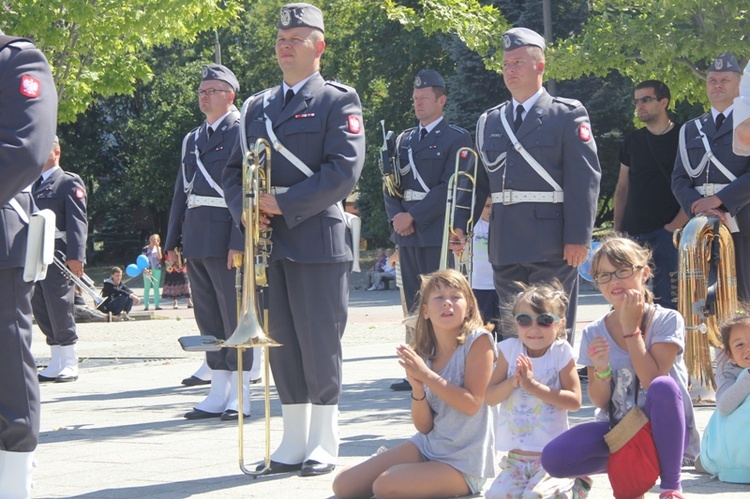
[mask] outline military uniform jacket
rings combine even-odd
[[[268,105],[264,112],[264,91],[252,96],[247,108],[245,130],[248,146],[252,148],[259,137],[270,141],[266,128],[266,116],[271,120],[273,132],[281,143],[314,173],[308,177],[280,153],[274,150],[272,156],[272,186],[288,187],[288,191],[276,194],[276,199],[283,214],[272,217],[272,261],[287,259],[301,263],[327,263],[352,261],[351,239],[340,202],[350,194],[361,174],[365,157],[365,141],[360,100],[354,89],[336,82],[326,82],[317,72],[303,86],[285,108],[282,85],[270,89]],[[241,184],[242,150],[238,139],[224,173],[223,186],[228,204],[234,218],[239,223],[242,211],[242,188]]]
[[[58,167],[40,184],[33,189],[33,196],[38,209],[48,209],[56,213],[56,230],[65,233],[65,238],[57,237],[55,243],[55,249],[61,251],[65,256],[67,260],[85,261],[87,233],[88,229],[86,195],[83,182],[79,176],[74,173],[67,172]]]
[[[230,249],[244,251],[244,239],[242,233],[234,223],[228,209],[214,206],[199,206],[188,208],[187,203],[186,183],[192,182],[190,193],[197,196],[220,197],[219,193],[211,186],[199,168],[195,152],[197,147],[199,156],[206,170],[215,183],[220,187],[222,173],[236,140],[239,129],[239,112],[235,109],[228,114],[209,138],[206,123],[193,130],[186,136],[184,156],[176,178],[167,234],[164,249],[170,252],[180,245],[180,236],[182,237],[183,255],[187,258],[225,257]],[[197,143],[195,136],[198,130]]]
[[[386,190],[384,194],[385,206],[389,221],[398,213],[407,212],[414,218],[414,233],[408,236],[400,236],[393,230],[391,237],[391,241],[401,246],[422,247],[434,247],[442,244],[448,182],[455,169],[456,156],[460,148],[472,146],[470,134],[465,130],[454,125],[450,125],[444,118],[423,140],[419,141],[419,127],[410,128],[401,133],[397,140],[399,165],[402,170],[409,164],[409,149],[411,148],[413,160],[420,177],[429,189],[424,199],[408,201],[390,196]],[[401,186],[403,191],[408,190],[424,193],[425,189],[415,176],[413,170],[401,176]],[[466,165],[461,165],[461,170],[466,170]]]
[[[742,237],[750,237],[750,209],[747,205],[750,201],[750,157],[735,155],[732,150],[733,112],[728,116],[718,131],[710,111],[699,118],[704,133],[715,157],[737,178],[717,194],[730,216],[736,217]],[[672,191],[686,213],[691,213],[691,205],[703,196],[694,187],[705,184],[726,184],[730,182],[712,162],[708,163],[704,171],[695,178],[691,178],[685,168],[680,154],[678,151],[672,176]],[[706,151],[694,120],[689,120],[680,132],[685,134],[685,145],[691,168],[697,167]]]
[[[511,204],[493,203],[489,239],[489,260],[494,265],[562,260],[564,244],[589,245],[597,208],[601,170],[587,112],[581,103],[575,100],[550,96],[545,89],[525,118],[516,134],[517,139],[562,188],[564,193],[564,203],[530,202]],[[553,188],[536,172],[513,146],[501,122],[500,106],[488,110],[482,140],[477,139],[477,149],[490,164],[499,161],[493,168],[485,164],[479,175],[477,202],[483,204],[489,191],[496,194],[505,190],[553,192]],[[513,127],[513,105],[509,102],[505,109],[507,122]]]
[[[0,51],[0,174],[3,180],[0,184],[0,268],[22,267],[26,248],[26,225],[8,202],[12,198],[16,198],[27,213],[31,213],[32,201],[30,192],[20,193],[39,177],[43,165],[51,150],[56,127],[57,95],[48,64],[44,56],[30,41],[13,41]],[[4,36],[0,30],[0,40]]]

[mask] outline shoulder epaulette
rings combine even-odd
[[[573,109],[584,106],[579,100],[567,98],[556,96],[552,96],[553,101],[561,103]]]
[[[325,82],[326,85],[329,85],[340,90],[344,92],[349,92],[349,91],[353,90],[353,88],[342,83],[337,81],[331,80]]]
[[[470,133],[465,129],[463,128],[453,124],[449,124],[449,128],[451,128],[455,130],[460,133],[469,135],[468,134]]]

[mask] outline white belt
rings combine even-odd
[[[564,199],[564,193],[561,191],[525,191],[503,190],[505,191],[492,193],[491,198],[493,203],[500,203],[504,205],[509,205],[527,202],[554,203],[562,203]]]
[[[221,197],[209,196],[202,196],[191,194],[188,197],[188,201],[187,205],[189,209],[202,206],[225,208],[227,207],[225,200]]]
[[[61,239],[65,242],[67,243],[67,235],[66,231],[62,231],[56,230],[55,233],[55,239]]]
[[[425,198],[427,194],[424,192],[415,191],[410,189],[405,190],[403,199],[406,201],[419,201]]]
[[[701,195],[706,197],[715,195],[725,187],[730,184],[714,184],[710,183],[694,187]]]
[[[276,186],[272,186],[270,190],[271,195],[276,195],[286,193],[289,189],[289,187]]]

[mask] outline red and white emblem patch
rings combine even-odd
[[[460,158],[463,159],[467,159],[469,154],[468,151],[464,150],[463,149],[460,153]]]
[[[20,93],[25,96],[31,98],[35,98],[39,96],[41,89],[41,84],[39,80],[28,75],[25,74],[21,76]]]
[[[83,199],[85,196],[85,192],[82,190],[84,189],[76,188],[75,191],[75,197],[78,199]]]
[[[587,124],[583,123],[579,125],[578,130],[578,134],[580,139],[585,142],[589,141],[591,137],[591,132],[590,128]]]
[[[360,133],[361,129],[361,125],[360,120],[358,116],[355,116],[351,115],[353,116],[348,116],[348,124],[350,132],[356,134]]]

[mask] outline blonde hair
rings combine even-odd
[[[160,237],[159,234],[153,234],[149,236],[149,243],[152,237],[153,239],[155,236],[158,245],[162,244],[161,243]]]
[[[532,311],[537,314],[546,313],[551,313],[558,316],[560,320],[555,327],[559,327],[558,338],[567,338],[567,332],[565,326],[565,318],[569,300],[559,280],[555,279],[548,283],[540,283],[529,285],[520,282],[515,284],[520,286],[522,290],[516,297],[510,311],[515,325],[515,317],[521,304],[528,304]],[[513,330],[517,331],[514,326]]]
[[[417,354],[424,358],[433,358],[437,341],[430,319],[425,318],[423,312],[433,292],[440,287],[445,287],[459,290],[463,295],[467,303],[466,313],[457,340],[458,345],[463,344],[468,333],[484,326],[476,299],[466,278],[458,271],[451,269],[437,271],[427,275],[421,276],[421,284],[417,309],[417,321],[411,346]]]
[[[651,250],[641,246],[633,240],[619,235],[613,235],[604,239],[601,244],[594,253],[591,260],[590,271],[591,276],[595,276],[599,273],[602,263],[602,259],[606,257],[609,262],[616,268],[641,266],[648,267],[651,271],[651,260],[652,254]],[[654,300],[654,296],[645,284],[643,290],[645,301],[651,305]]]

